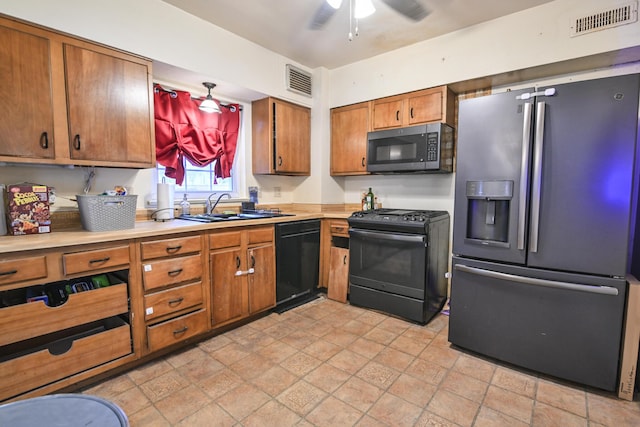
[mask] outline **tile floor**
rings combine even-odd
[[[83,392],[113,400],[125,410],[132,427],[147,426],[425,426],[640,426],[640,402],[619,401],[612,395],[568,385],[507,367],[452,348],[447,340],[448,317],[440,315],[423,327],[375,312],[321,298],[280,315],[273,313],[256,321],[150,363],[94,386]]]

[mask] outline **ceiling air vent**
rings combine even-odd
[[[636,22],[638,17],[637,0],[621,5],[617,7],[575,19],[572,29],[572,36],[576,36],[626,24]]]
[[[286,64],[286,86],[288,90],[304,95],[311,97],[312,95],[312,83],[311,74],[290,64]]]

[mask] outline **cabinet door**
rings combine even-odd
[[[248,276],[249,280],[249,309],[251,314],[274,306],[276,302],[275,273],[275,256],[273,243],[267,245],[254,248],[248,250],[249,263],[249,267],[254,269],[254,272]]]
[[[331,109],[331,162],[330,171],[331,175],[351,175],[366,174],[367,140],[367,133],[369,130],[369,103],[367,102],[344,107]]]
[[[0,106],[0,156],[49,159],[54,157],[53,136],[53,115],[51,77],[50,50],[48,39],[3,26],[0,26],[0,97],[1,101]]]
[[[153,154],[155,150],[151,140],[148,70],[146,65],[103,53],[71,45],[65,44],[64,49],[66,67],[65,72],[69,121],[70,155],[71,159],[105,162],[117,162],[153,165]]]
[[[408,100],[408,124],[410,125],[442,120],[442,91],[439,91],[418,96],[410,97]]]
[[[349,265],[349,249],[335,247],[331,247],[330,252],[330,257],[329,278],[327,296],[328,298],[345,303],[347,299]]]
[[[403,99],[398,99],[388,100],[382,99],[374,101],[373,110],[373,128],[376,129],[393,128],[402,126],[403,122]]]
[[[246,296],[243,290],[246,286],[246,275],[236,275],[236,272],[242,271],[245,263],[242,258],[243,256],[239,248],[234,248],[215,252],[210,255],[210,261],[212,292],[212,314],[214,327],[231,320],[241,318],[246,311]]]
[[[275,147],[275,152],[274,167],[277,173],[287,173],[299,175],[310,175],[310,110],[307,108],[274,100],[273,102],[275,118],[274,131],[275,139],[274,143]]]

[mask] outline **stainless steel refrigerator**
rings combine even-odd
[[[607,390],[616,389],[627,285],[624,276],[639,267],[633,249],[637,215],[638,170],[637,161],[639,75],[622,76],[515,91],[460,101],[459,110],[449,341],[463,348],[532,370],[571,381]]]

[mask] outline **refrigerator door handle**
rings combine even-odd
[[[524,105],[523,121],[522,144],[519,196],[517,231],[517,250],[525,250],[525,235],[526,213],[526,201],[527,189],[529,185],[529,162],[531,131],[532,111],[532,104],[527,101]]]
[[[539,224],[540,218],[540,207],[542,179],[542,162],[544,138],[545,102],[537,102],[536,115],[536,125],[534,139],[534,150],[532,184],[531,211],[530,234],[530,244],[529,248],[530,252],[534,253],[538,251]]]
[[[521,276],[473,267],[462,264],[458,264],[453,268],[458,271],[477,275],[494,279],[505,280],[529,285],[540,286],[564,290],[576,291],[614,296],[618,296],[618,289],[614,287],[594,285],[583,285],[574,283],[548,280]]]

